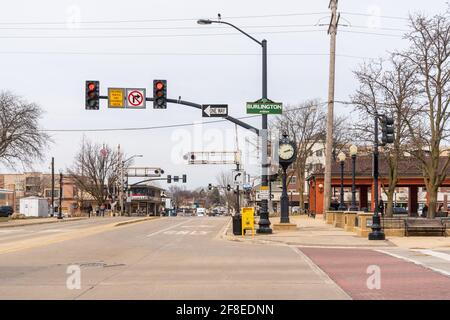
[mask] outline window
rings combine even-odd
[[[47,189],[46,191],[45,189],[45,197],[50,198],[51,198],[52,194],[51,196],[51,189]],[[54,191],[54,196],[55,198],[59,198],[59,191],[60,190],[56,189]]]
[[[322,157],[323,153],[322,150],[317,150],[316,153],[317,158],[318,157]]]
[[[297,177],[296,176],[292,176],[290,180],[289,184],[296,184],[297,180]]]
[[[314,165],[315,169],[316,173],[317,172],[321,171],[323,166],[321,165],[323,164],[319,163]]]

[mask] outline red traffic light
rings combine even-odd
[[[93,91],[95,88],[96,87],[94,83],[89,83],[88,85],[88,89],[91,91]]]
[[[156,85],[156,89],[159,90],[163,89],[164,88],[164,84],[161,82],[157,82]]]

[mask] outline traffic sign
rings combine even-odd
[[[267,186],[260,186],[259,198],[262,200],[268,200],[269,198],[269,187]]]
[[[282,114],[282,103],[274,102],[268,99],[260,99],[260,100],[253,102],[247,102],[246,106],[247,112],[247,114]]]
[[[228,105],[224,104],[204,104],[206,105],[202,105],[202,117],[224,117],[228,116]]]
[[[239,186],[243,185],[244,182],[245,172],[241,170],[237,171],[238,170],[233,170],[233,181],[235,186]]]
[[[108,108],[124,108],[125,106],[125,89],[123,88],[108,88]]]
[[[146,108],[146,99],[145,101],[146,95],[146,89],[135,89],[127,88],[126,91],[126,107],[132,109],[142,109]]]

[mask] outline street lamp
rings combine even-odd
[[[346,208],[344,204],[344,165],[346,157],[345,153],[341,152],[338,155],[338,159],[340,163],[341,174],[340,197],[340,204],[337,210],[344,211]]]
[[[256,39],[233,24],[220,20],[201,19],[196,22],[201,25],[209,25],[213,23],[228,25],[246,36],[258,44],[262,47],[262,99],[267,99],[267,41],[264,39],[260,41]],[[268,176],[267,152],[268,140],[268,135],[267,114],[262,114],[262,129],[260,133],[262,143],[261,154],[262,163],[261,165],[262,169],[261,176],[261,187],[269,187]],[[259,226],[257,233],[269,234],[273,232],[270,226],[268,207],[268,199],[261,199],[261,204]]]
[[[349,210],[352,211],[357,211],[358,209],[358,207],[356,205],[356,195],[355,176],[356,164],[356,160],[357,150],[358,152],[357,146],[353,145],[349,147],[349,149],[352,160],[352,202]]]

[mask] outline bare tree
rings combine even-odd
[[[415,73],[414,69],[410,68],[404,59],[400,59],[394,55],[391,55],[388,61],[384,62],[380,60],[360,66],[354,73],[360,84],[359,88],[353,96],[352,100],[356,107],[360,112],[360,123],[355,128],[361,140],[370,143],[373,141],[374,133],[373,122],[374,117],[383,114],[393,117],[395,123],[394,142],[390,145],[386,145],[383,149],[382,156],[388,165],[388,185],[382,187],[388,198],[386,216],[392,216],[393,201],[395,189],[398,182],[398,171],[399,163],[411,146],[409,132],[407,124],[409,121],[412,125],[415,114],[413,108],[415,100],[417,94]]]
[[[11,93],[2,91],[0,94],[0,162],[13,167],[18,162],[25,166],[30,166],[36,160],[42,160],[44,155],[44,151],[48,145],[50,138],[47,134],[42,131],[39,125],[39,120],[42,115],[43,111],[37,104],[24,101],[22,98]]]
[[[227,191],[227,186],[229,185],[233,188],[233,177],[231,172],[226,171],[222,171],[216,176],[216,180],[217,182],[219,187],[223,193],[223,198],[229,209],[231,208],[236,211],[237,209],[237,203],[236,196],[233,191],[233,189],[231,191]]]
[[[100,205],[106,202],[108,195],[108,190],[111,190],[119,177],[120,158],[117,152],[113,150],[107,145],[103,145],[86,140],[84,142],[75,158],[72,168],[68,169],[69,174],[73,180],[77,188],[81,191],[85,192],[93,197],[96,201],[98,205]]]
[[[396,54],[400,58],[404,59],[416,73],[418,94],[417,101],[414,107],[417,117],[412,121],[404,116],[413,142],[416,148],[410,152],[415,156],[420,163],[428,196],[429,203],[428,218],[434,218],[436,212],[438,189],[446,177],[450,164],[450,154],[444,146],[449,143],[450,91],[450,28],[449,11],[443,14],[439,14],[432,17],[427,17],[420,14],[410,17],[411,32],[405,36],[410,43],[409,48]]]

